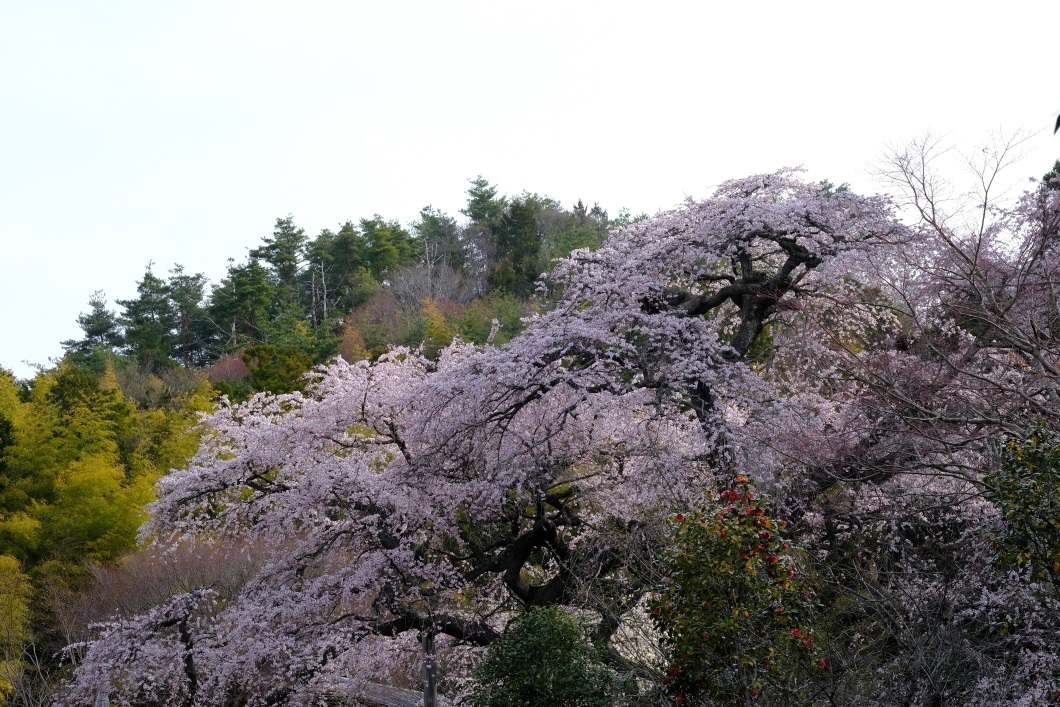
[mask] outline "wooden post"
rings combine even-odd
[[[424,698],[423,703],[424,707],[437,707],[437,664],[434,649],[434,632],[429,630],[424,632],[422,640],[423,658]]]

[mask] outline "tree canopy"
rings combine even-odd
[[[164,478],[145,533],[160,543],[252,536],[278,549],[272,564],[235,595],[222,596],[207,588],[177,597],[147,614],[118,620],[100,639],[79,672],[79,690],[115,685],[130,700],[165,694],[197,704],[237,693],[268,701],[292,698],[296,691],[323,689],[329,674],[370,675],[397,660],[410,632],[432,630],[463,646],[487,645],[500,634],[492,617],[504,609],[563,604],[594,613],[594,634],[636,673],[651,676],[651,665],[623,653],[612,640],[655,586],[652,558],[662,538],[662,516],[704,486],[732,475],[738,463],[772,475],[750,437],[753,425],[781,414],[749,358],[753,345],[778,312],[830,302],[808,294],[834,290],[836,262],[909,237],[882,199],[826,192],[789,171],[725,183],[713,197],[616,232],[599,251],[579,251],[551,273],[559,303],[504,347],[453,344],[435,361],[406,349],[352,365],[336,360],[305,394],[257,397],[242,406],[224,406],[210,418],[208,438],[188,470]],[[275,617],[263,628],[262,612]]]
[[[141,538],[156,558],[242,552],[238,569],[205,564],[190,579],[159,584],[148,600],[126,604],[87,642],[63,701],[100,693],[129,704],[310,704],[342,684],[409,678],[423,632],[435,635],[447,694],[468,693],[476,665],[520,642],[544,609],[585,626],[595,654],[636,698],[674,704],[1049,704],[1060,698],[1060,598],[1056,590],[1056,442],[1060,417],[1060,192],[1041,182],[1005,209],[989,193],[1014,144],[987,149],[972,164],[980,191],[953,202],[930,169],[938,144],[926,140],[895,151],[883,173],[904,197],[869,197],[786,170],[722,183],[711,198],[614,228],[602,243],[548,264],[545,259],[613,224],[581,203],[570,213],[538,194],[503,197],[483,178],[473,181],[464,229],[428,208],[411,232],[378,217],[307,242],[289,288],[265,249],[246,264],[260,307],[234,296],[222,310],[224,282],[203,311],[240,345],[248,377],[275,391],[223,402],[202,422],[202,442],[188,466],[162,477]],[[39,388],[53,433],[40,443],[61,456],[67,435],[126,424],[113,386],[92,387],[72,371]],[[42,464],[10,477],[56,509],[70,466]],[[95,431],[75,462],[98,481],[130,445]],[[12,392],[0,398],[0,439],[29,439],[39,414]],[[108,412],[65,417],[87,398],[113,400]],[[531,317],[509,304],[526,292],[543,269]],[[359,290],[364,302],[329,324],[337,302]],[[483,330],[483,312],[513,312]],[[895,216],[900,206],[917,217],[911,226]],[[322,360],[307,380],[291,375]]]

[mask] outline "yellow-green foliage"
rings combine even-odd
[[[126,397],[112,369],[97,377],[68,363],[37,375],[27,402],[10,395],[11,384],[0,377],[0,410],[11,423],[11,442],[0,450],[0,552],[15,556],[32,568],[47,560],[76,564],[86,560],[107,562],[132,549],[145,504],[152,499],[154,483],[171,468],[183,466],[198,446],[198,434],[190,432],[200,412],[210,408],[210,390],[206,382],[168,398],[165,407],[141,408]]]
[[[54,502],[37,508],[42,544],[61,557],[73,559],[77,557],[95,561],[105,561],[116,558],[133,547],[137,529],[143,520],[143,506],[151,499],[151,483],[149,478],[141,477],[126,482],[123,469],[116,456],[87,455],[66,465],[56,478]]]
[[[445,318],[435,302],[430,299],[424,299],[421,314],[423,321],[423,346],[427,356],[436,356],[441,350],[452,342],[455,333],[446,322]]]
[[[30,584],[26,576],[22,573],[20,563],[14,558],[7,555],[0,555],[0,705],[6,705],[21,670],[20,652],[29,620],[29,608]]]
[[[21,414],[22,404],[19,399],[19,392],[17,383],[13,375],[7,370],[0,368],[0,416],[14,424],[18,424]],[[4,440],[0,438],[0,449],[4,445]]]

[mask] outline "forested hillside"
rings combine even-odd
[[[538,276],[576,248],[597,248],[610,228],[628,223],[628,215],[613,221],[599,206],[588,208],[579,201],[568,211],[552,198],[527,193],[507,198],[481,177],[472,180],[462,221],[428,206],[409,227],[376,215],[310,236],[296,225],[292,216],[277,219],[272,234],[263,238],[242,263],[231,259],[223,281],[211,285],[202,274],[187,274],[179,264],[159,275],[151,263],[137,285],[137,297],[116,302],[121,311],[111,311],[102,292],[95,293],[78,320],[85,337],[63,343],[69,359],[83,368],[99,372],[113,353],[134,361],[140,369],[157,375],[172,368],[203,369],[219,389],[240,400],[253,391],[287,392],[299,387],[302,374],[340,352],[348,361],[377,357],[392,345],[424,345],[435,353],[455,337],[481,344],[489,334],[493,317],[501,321],[498,343],[509,340],[519,327]]]
[[[1014,144],[985,148],[972,164],[972,187],[948,191],[933,169],[936,145],[925,140],[893,152],[881,173],[898,197],[865,196],[789,169],[725,182],[710,197],[649,218],[611,220],[599,208],[566,210],[540,195],[502,197],[483,179],[472,180],[464,223],[427,208],[409,230],[376,216],[309,239],[288,217],[215,287],[175,267],[166,280],[146,272],[137,297],[112,314],[98,295],[64,361],[24,386],[8,377],[0,388],[2,593],[10,702],[46,699],[74,707],[104,696],[121,705],[355,705],[367,683],[418,688],[426,642],[446,696],[467,705],[1051,705],[1060,695],[1060,164],[1009,204],[991,192]]]
[[[91,594],[102,573],[136,548],[137,533],[158,480],[171,470],[185,467],[199,445],[198,415],[211,410],[221,395],[238,402],[257,392],[285,393],[304,388],[306,372],[340,354],[348,361],[377,358],[394,346],[413,346],[434,357],[453,340],[504,343],[521,330],[521,318],[542,305],[531,301],[536,278],[576,247],[598,247],[609,229],[629,219],[612,220],[600,207],[565,209],[552,198],[526,193],[508,198],[480,177],[471,182],[461,220],[426,206],[408,227],[377,215],[309,236],[290,217],[282,217],[242,263],[230,259],[226,276],[216,284],[177,265],[160,274],[151,263],[137,282],[136,296],[110,307],[102,291],[94,293],[77,319],[84,337],[64,342],[65,357],[25,382],[0,369],[0,600],[5,608],[0,634],[3,648],[0,696],[20,705],[46,700],[60,670],[62,647],[86,635],[87,622],[103,618],[117,604]]]

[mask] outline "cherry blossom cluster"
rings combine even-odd
[[[260,395],[241,405],[224,404],[202,422],[207,436],[190,465],[163,478],[142,539],[159,547],[253,539],[269,556],[242,587],[198,586],[143,614],[120,616],[100,629],[68,692],[70,705],[86,694],[107,693],[120,705],[158,700],[187,705],[314,703],[340,680],[392,679],[395,666],[410,665],[420,631],[446,636],[450,687],[458,687],[479,650],[500,635],[513,612],[544,604],[562,604],[595,617],[594,639],[611,648],[614,663],[650,680],[659,660],[616,649],[611,639],[641,624],[656,586],[668,516],[688,509],[704,490],[729,488],[741,472],[753,476],[833,587],[820,592],[847,607],[843,620],[819,629],[841,656],[820,672],[824,693],[862,705],[885,699],[883,675],[892,670],[911,704],[926,698],[924,665],[935,665],[942,695],[971,690],[1015,703],[1052,690],[1043,670],[1055,670],[1057,625],[1023,579],[992,568],[987,534],[999,516],[981,494],[1000,439],[1060,416],[1057,393],[1060,326],[1056,195],[1036,191],[975,239],[900,224],[886,199],[827,189],[790,170],[723,183],[714,195],[613,233],[599,251],[577,251],[542,283],[542,295],[555,304],[504,347],[452,344],[435,359],[399,348],[373,362],[335,361],[316,372],[306,394]],[[1006,613],[1015,615],[1007,638],[989,634]],[[895,646],[916,647],[917,656],[887,661]],[[984,668],[971,683],[960,667],[976,659]],[[1001,686],[1018,677],[1026,687],[1007,691]]]

